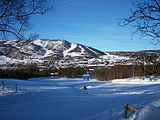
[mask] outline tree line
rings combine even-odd
[[[74,78],[77,77],[75,78],[80,77],[88,71],[84,68],[79,67],[73,68],[75,67],[69,67],[67,68],[60,68],[57,72],[59,77],[65,77]]]
[[[73,68],[75,67],[61,68],[57,69],[53,68],[47,68],[41,69],[35,66],[29,66],[29,67],[17,69],[0,69],[0,78],[8,78],[23,79],[27,79],[39,77],[47,77],[52,76],[61,77],[76,78],[80,77],[84,74],[86,74],[88,70],[84,68],[79,67]],[[140,77],[150,75],[156,76],[160,76],[160,64],[156,64],[156,65],[118,65],[110,67],[100,68],[98,68],[91,72],[92,77],[102,81],[107,81],[115,79],[120,79],[134,77]],[[56,74],[51,74],[51,73],[55,73]]]
[[[120,79],[134,77],[140,77],[144,76],[151,75],[157,76],[160,75],[160,64],[156,64],[158,65],[144,65],[146,66],[142,65],[118,65],[110,67],[98,69],[96,69],[92,72],[92,76],[97,79],[103,81],[107,81],[115,79]]]
[[[49,69],[45,69],[41,70],[33,67],[29,67],[27,68],[13,69],[5,69],[7,70],[3,69],[0,69],[0,78],[9,78],[22,79],[26,79],[38,77],[45,77],[50,75]]]
[[[66,68],[54,69],[56,68],[47,68],[41,69],[35,66],[29,66],[29,67],[17,69],[0,69],[0,78],[8,78],[23,79],[27,79],[39,77],[47,77],[51,76],[51,73],[56,73],[55,75],[58,77],[70,77],[68,78],[80,77],[84,74],[86,73],[86,69],[78,67],[76,68],[72,67]]]

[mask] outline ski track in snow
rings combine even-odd
[[[85,51],[83,47],[82,46],[78,46],[81,48],[81,52],[82,54],[86,52]]]
[[[96,54],[97,54],[97,52],[88,47],[87,47],[89,50]]]
[[[77,44],[71,44],[71,47],[63,52],[63,55],[66,56],[68,55],[70,51],[75,49],[77,46]]]
[[[150,119],[154,114],[153,120],[158,120],[159,118],[160,106],[159,94],[160,90],[159,86],[160,82],[160,79],[155,82],[149,82],[147,79],[142,82],[139,78],[134,78],[115,80],[107,82],[102,82],[94,80],[89,81],[79,78],[72,79],[68,78],[57,78],[48,77],[44,78],[36,78],[27,80],[7,79],[0,79],[5,81],[5,90],[0,90],[0,120],[8,120],[12,119],[23,120],[36,120],[34,119],[42,120],[46,119],[47,120],[123,120],[124,113],[123,106],[124,104],[128,104],[134,106],[138,111],[137,113],[130,116],[129,120],[152,120]],[[89,94],[84,95],[82,90],[83,86],[87,86]],[[14,93],[13,85],[16,83],[18,86],[18,93]],[[144,117],[148,115],[148,118]]]

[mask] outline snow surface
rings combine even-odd
[[[15,63],[22,62],[27,62],[24,60],[19,60],[10,58],[2,55],[1,57],[0,55],[0,64],[4,64],[3,65]]]
[[[0,120],[62,120],[124,120],[124,104],[128,104],[134,107],[138,110],[135,114],[131,114],[127,120],[158,120],[160,117],[160,100],[159,101],[160,95],[160,78],[155,82],[149,82],[148,79],[143,81],[138,78],[131,78],[127,79],[115,80],[107,82],[103,82],[93,79],[89,81],[79,78],[69,79],[71,78],[61,78],[48,77],[44,78],[36,78],[27,80],[9,79],[0,79],[5,81],[5,90],[0,90]],[[88,94],[84,95],[82,90],[83,86],[88,86]],[[16,83],[18,86],[18,93],[14,93],[13,85]]]
[[[73,50],[79,45],[72,43],[70,48],[64,51],[63,53],[64,57],[68,55],[69,56],[75,57],[76,56],[81,56],[82,53],[80,53],[84,50],[81,50],[81,52],[71,52],[71,53],[69,52]]]
[[[131,58],[128,57],[116,55],[111,55],[113,54],[106,53],[106,55],[100,56],[100,58],[108,60],[109,62],[113,62],[111,61],[115,62],[121,60],[129,60]]]
[[[97,52],[88,47],[87,47],[89,50],[96,54],[97,54]]]
[[[38,40],[34,40],[33,43],[40,46],[43,47],[44,50],[47,52],[45,54],[44,57],[50,56],[49,55],[53,54],[53,51],[51,50],[46,49],[46,47],[48,45],[48,41],[45,41],[44,43],[43,42],[42,40],[38,39]],[[39,56],[39,58],[42,56]],[[43,44],[44,44],[44,45]]]

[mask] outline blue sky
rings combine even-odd
[[[70,42],[74,43],[78,43],[90,46],[98,49],[104,51],[120,51],[141,50],[154,49],[154,47],[151,43],[151,40],[146,38],[141,38],[137,33],[131,41],[131,35],[134,29],[129,26],[125,27],[120,27],[118,24],[120,20],[118,19],[129,16],[130,12],[130,8],[132,7],[132,2],[135,0],[49,0],[49,5],[53,5],[53,10],[47,14],[42,16],[38,15],[32,17],[32,27],[31,32],[35,32],[39,34],[40,38],[49,39],[64,39]]]

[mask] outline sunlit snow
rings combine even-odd
[[[160,86],[160,78],[155,82],[150,82],[148,78],[144,81],[139,78],[132,78],[116,80],[105,82],[98,81],[94,79],[87,80],[80,78],[57,78],[49,77],[47,78],[36,78],[27,80],[9,79],[0,79],[5,81],[5,89],[0,91],[0,120],[55,120],[124,120],[124,104],[128,104],[134,107],[138,110],[135,114],[130,114],[128,120],[158,120],[160,111]],[[87,86],[88,90],[88,94],[83,94],[82,86]],[[17,84],[18,88],[18,92],[16,94],[14,88],[14,84]]]

